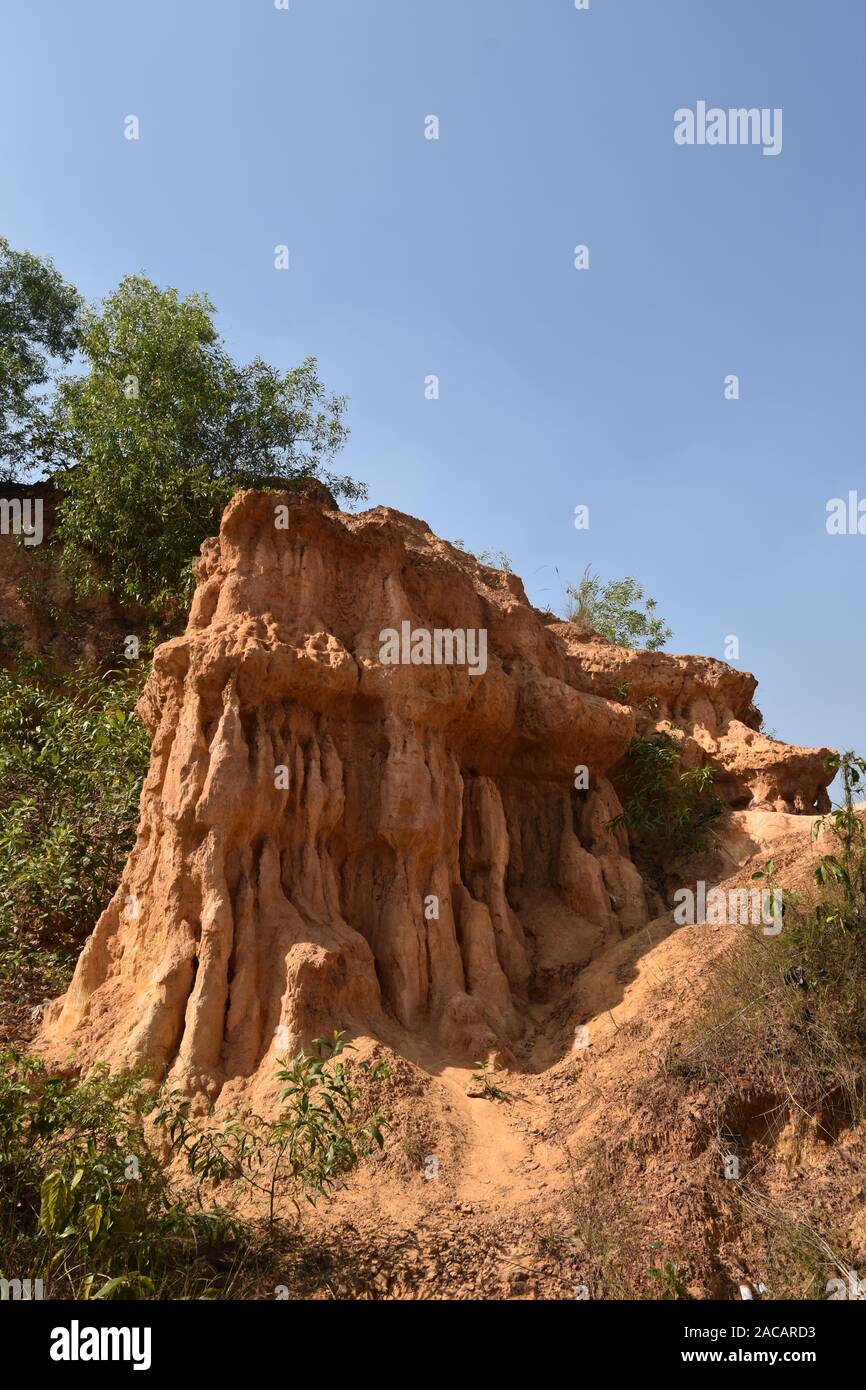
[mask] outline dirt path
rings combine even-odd
[[[510,1078],[504,1076],[493,1079],[511,1098],[504,1100],[471,1097],[468,1093],[479,1088],[470,1080],[474,1069],[452,1066],[443,1070],[438,1079],[447,1092],[456,1112],[465,1128],[467,1143],[460,1174],[456,1182],[456,1196],[461,1202],[492,1202],[499,1206],[513,1206],[525,1201],[540,1181],[541,1171],[527,1137],[527,1113],[529,1108],[525,1100],[515,1094]]]

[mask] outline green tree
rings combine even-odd
[[[45,462],[49,446],[44,395],[41,390],[50,380],[53,361],[69,362],[78,344],[81,301],[75,289],[64,281],[51,262],[42,260],[32,254],[13,250],[5,238],[0,237],[0,481],[19,480],[40,461]]]
[[[672,635],[672,630],[654,613],[658,602],[652,598],[644,598],[644,588],[632,576],[604,583],[587,567],[578,587],[566,586],[566,593],[569,598],[568,620],[582,626],[585,630],[598,633],[617,645],[657,650],[665,645]]]
[[[280,485],[301,477],[319,477],[337,496],[364,497],[364,486],[329,471],[328,464],[345,441],[344,398],[325,393],[313,358],[284,373],[258,359],[243,367],[232,360],[213,325],[214,307],[203,294],[180,295],[133,275],[85,317],[80,346],[90,370],[60,381],[53,423],[65,455],[52,470],[62,492],[58,532],[67,570],[81,590],[99,586],[126,601],[157,607],[189,597],[192,565],[202,540],[217,530],[222,510],[238,488]]]

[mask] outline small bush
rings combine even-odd
[[[199,1185],[208,1180],[228,1181],[257,1190],[268,1198],[269,1221],[275,1220],[279,1198],[285,1194],[297,1210],[302,1199],[314,1206],[321,1197],[329,1195],[358,1160],[384,1144],[385,1117],[375,1105],[367,1106],[363,1118],[357,1113],[363,1094],[357,1080],[367,1077],[374,1085],[389,1076],[385,1062],[360,1063],[356,1070],[341,1054],[354,1049],[337,1030],[330,1040],[315,1038],[312,1051],[304,1049],[277,1070],[277,1079],[286,1083],[276,1099],[285,1106],[275,1121],[268,1121],[247,1108],[234,1113],[221,1127],[192,1120],[189,1101],[176,1090],[164,1097],[156,1122],[165,1128],[173,1147],[186,1156],[187,1166]]]
[[[330,1195],[360,1158],[384,1144],[385,1118],[374,1102],[375,1087],[388,1075],[384,1062],[362,1063],[354,1071],[342,1056],[348,1046],[337,1032],[279,1067],[275,1079],[285,1083],[277,1098],[282,1107],[273,1121],[240,1111],[218,1125],[212,1115],[193,1123],[188,1099],[175,1092],[158,1092],[138,1074],[112,1075],[99,1071],[82,1080],[52,1075],[42,1063],[9,1050],[0,1053],[0,1278],[43,1280],[47,1298],[128,1299],[230,1297],[236,1285],[257,1272],[275,1285],[274,1262],[286,1269],[275,1223],[277,1203],[285,1195],[295,1207]],[[238,1218],[237,1206],[255,1190],[268,1200],[269,1223]],[[184,1155],[195,1186],[176,1182],[162,1156],[171,1148]],[[227,1184],[225,1206],[215,1201],[214,1184]]]
[[[509,573],[513,573],[513,564],[507,553],[501,550],[485,549],[479,552],[473,552],[461,538],[456,538],[451,543],[455,548],[477,560],[482,565]]]
[[[676,771],[681,755],[679,746],[670,732],[663,730],[648,737],[634,736],[626,749],[626,766],[617,780],[624,811],[610,823],[614,826],[624,824],[632,832],[649,871],[657,876],[670,861],[679,855],[695,852],[705,847],[713,826],[722,814],[725,805],[712,789],[714,773],[709,766],[697,766],[685,772]]]
[[[149,756],[149,739],[133,710],[145,678],[142,670],[101,673],[83,664],[70,672],[60,670],[41,657],[19,652],[14,670],[0,669],[0,951],[45,946],[69,949],[79,945],[110,898],[134,838],[141,787]]]
[[[565,593],[570,601],[567,612],[567,620],[576,624],[588,633],[598,633],[616,645],[626,647],[644,647],[649,650],[661,649],[670,639],[673,631],[654,613],[658,602],[652,598],[644,598],[644,588],[632,576],[604,583],[587,567],[578,587],[566,586]]]
[[[185,1207],[172,1191],[166,1173],[146,1142],[144,1120],[154,1101],[140,1077],[97,1074],[79,1082],[49,1074],[42,1063],[7,1050],[0,1056],[0,1277],[43,1280],[46,1298],[135,1298],[203,1296],[210,1290],[216,1270],[202,1252],[221,1245],[229,1255],[241,1228],[218,1211],[208,1213]]]

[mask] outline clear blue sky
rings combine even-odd
[[[371,499],[425,518],[440,535],[507,551],[534,601],[559,606],[561,587],[591,564],[604,576],[639,576],[675,630],[671,649],[722,656],[726,634],[740,637],[740,665],[757,673],[767,723],[790,741],[865,747],[863,615],[866,536],[827,536],[825,502],[854,488],[866,498],[864,358],[866,311],[866,125],[863,114],[866,19],[865,0],[593,0],[585,13],[568,0],[291,0],[287,13],[268,0],[0,0],[1,231],[17,246],[48,254],[89,299],[103,295],[128,271],[213,297],[226,341],[239,358],[260,354],[287,368],[314,353],[327,386],[348,395],[352,437],[340,464],[369,484]],[[783,108],[783,153],[772,159],[754,147],[677,147],[672,113],[703,98],[713,105]],[[590,246],[590,271],[572,268],[576,243]],[[275,244],[290,246],[291,270],[273,269]],[[590,505],[590,530],[573,529],[575,504]],[[740,401],[723,399],[726,374],[740,375]],[[441,399],[424,400],[424,377],[439,374]],[[140,117],[140,141],[123,139],[126,115]],[[440,140],[424,140],[424,116],[440,118]]]

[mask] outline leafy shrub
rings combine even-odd
[[[294,1206],[329,1195],[361,1157],[384,1144],[385,1117],[364,1095],[362,1082],[373,1088],[388,1075],[384,1062],[361,1063],[355,1080],[341,1054],[350,1049],[339,1032],[327,1043],[321,1038],[277,1070],[283,1108],[273,1122],[243,1111],[219,1126],[211,1116],[197,1124],[190,1119],[190,1102],[176,1091],[158,1092],[138,1074],[118,1075],[96,1072],[82,1080],[52,1075],[42,1063],[9,1050],[0,1053],[0,1278],[43,1279],[47,1298],[126,1298],[229,1297],[236,1279],[263,1254],[266,1267],[277,1252],[261,1239],[257,1224],[216,1203],[210,1190],[213,1183],[231,1182],[231,1197],[241,1199],[255,1189],[268,1198],[271,1234],[279,1198],[286,1193]],[[161,1157],[167,1146],[185,1154],[195,1189],[175,1183]]]
[[[5,1278],[43,1279],[47,1298],[148,1298],[156,1296],[201,1296],[210,1288],[215,1270],[201,1254],[202,1247],[232,1246],[240,1228],[217,1210],[209,1214],[185,1207],[171,1190],[168,1177],[146,1141],[144,1121],[154,1102],[141,1077],[95,1074],[81,1081],[51,1075],[42,1063],[9,1051],[0,1054],[0,1275]]]
[[[13,670],[0,669],[0,950],[48,945],[70,948],[80,942],[110,898],[134,838],[141,787],[149,756],[149,740],[133,709],[145,677],[141,669],[99,673],[83,663],[70,672],[60,670],[45,659],[20,651]]]
[[[705,848],[712,828],[724,810],[724,803],[712,789],[714,770],[705,764],[680,773],[676,770],[681,756],[679,745],[670,732],[662,730],[647,737],[633,736],[626,750],[626,765],[618,780],[624,811],[611,822],[612,826],[625,825],[635,835],[640,849],[651,868],[660,869],[675,856]]]
[[[343,1052],[354,1050],[337,1030],[329,1041],[316,1037],[310,1050],[303,1050],[280,1066],[276,1078],[286,1083],[277,1098],[285,1107],[273,1123],[247,1109],[238,1112],[220,1127],[191,1120],[189,1101],[175,1090],[165,1097],[156,1122],[164,1126],[173,1146],[186,1155],[188,1168],[199,1184],[207,1180],[231,1180],[259,1191],[268,1197],[270,1221],[275,1219],[278,1196],[285,1190],[297,1210],[301,1198],[314,1206],[318,1199],[332,1192],[346,1173],[376,1145],[383,1148],[385,1120],[379,1108],[371,1107],[363,1120],[355,1113],[363,1092],[353,1080],[351,1064],[343,1060]],[[375,1084],[388,1076],[387,1064],[361,1062],[357,1072]]]
[[[672,630],[654,613],[658,602],[652,598],[644,598],[644,588],[632,576],[604,583],[587,567],[578,587],[567,586],[565,591],[570,601],[566,618],[586,631],[598,633],[617,645],[627,647],[644,647],[649,650],[661,649],[672,637]]]
[[[863,906],[866,901],[866,830],[854,806],[854,791],[859,788],[866,769],[866,759],[859,757],[851,750],[842,755],[833,755],[827,762],[827,771],[843,774],[843,801],[829,816],[813,823],[812,834],[816,837],[824,830],[833,829],[840,848],[838,853],[821,855],[815,871],[815,880],[819,887],[834,885],[840,890],[841,906],[832,909],[834,915],[827,919],[845,930],[856,930],[862,934],[865,922]]]

